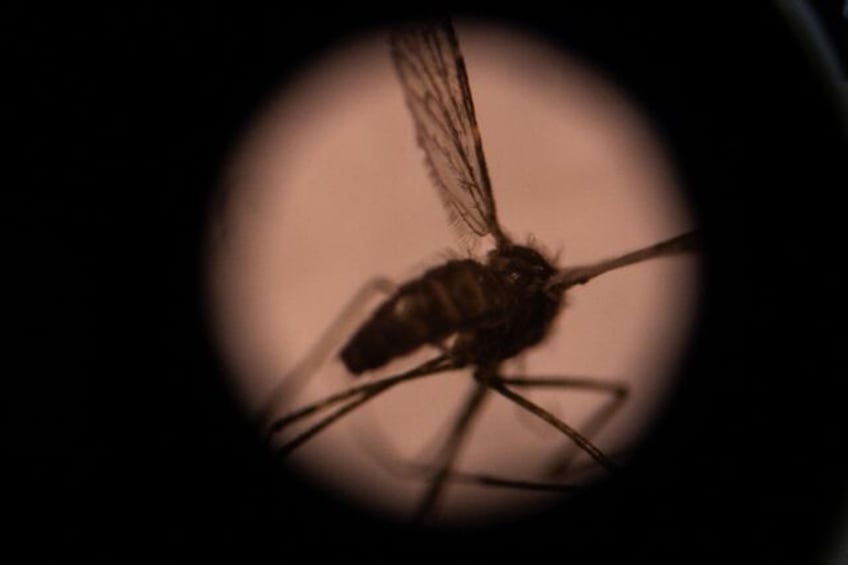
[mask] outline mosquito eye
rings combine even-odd
[[[517,283],[524,279],[525,277],[524,273],[520,269],[515,269],[509,271],[507,275],[508,279],[513,283]]]

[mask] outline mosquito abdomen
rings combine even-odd
[[[381,367],[394,358],[411,352],[424,344],[438,343],[457,331],[473,326],[487,317],[496,315],[501,310],[503,290],[497,281],[483,265],[470,259],[452,261],[428,271],[422,276],[400,287],[395,294],[380,306],[352,337],[342,350],[341,357],[348,370],[354,374]]]

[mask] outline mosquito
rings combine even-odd
[[[397,287],[386,279],[375,279],[361,289],[335,323],[271,396],[278,398],[309,377],[328,356],[337,354],[352,377],[361,376],[428,345],[440,352],[426,362],[402,373],[365,382],[313,402],[285,415],[262,414],[269,439],[305,419],[322,417],[277,448],[280,455],[287,455],[344,416],[400,384],[458,369],[468,369],[476,385],[463,403],[433,461],[419,468],[428,483],[415,511],[415,518],[424,519],[433,513],[451,479],[519,488],[542,488],[546,485],[462,473],[455,464],[487,395],[500,395],[561,433],[600,467],[613,474],[617,465],[589,439],[608,415],[597,418],[581,432],[516,390],[529,387],[570,387],[596,389],[603,387],[587,379],[505,377],[503,363],[542,343],[563,307],[566,291],[609,271],[655,258],[697,251],[697,232],[693,231],[614,258],[580,266],[561,268],[532,246],[516,244],[500,225],[484,155],[466,69],[455,30],[448,19],[415,24],[395,31],[390,38],[390,52],[433,184],[461,241],[492,241],[484,258],[452,259]],[[389,295],[351,336],[339,336],[343,322],[377,291]],[[621,397],[625,390],[606,390]]]

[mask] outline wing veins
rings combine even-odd
[[[466,171],[469,178],[474,178],[474,169],[468,153],[462,145],[462,134],[475,134],[467,129],[468,123],[474,115],[473,107],[469,107],[470,93],[467,88],[467,78],[457,72],[457,81],[464,99],[460,101],[449,91],[450,78],[449,65],[441,48],[442,44],[438,44],[434,39],[438,33],[434,31],[430,36],[431,40],[430,45],[435,66],[443,78],[441,84],[447,92],[439,88],[439,84],[433,81],[433,91],[443,95],[447,100],[437,100],[441,107],[446,122],[451,131],[450,140],[453,144]],[[477,210],[487,211],[487,202],[482,202],[473,187],[485,188],[476,183],[461,180],[462,184],[467,187],[466,192],[470,194]],[[456,51],[450,50],[451,59],[458,72],[460,56],[456,45]],[[481,169],[485,170],[485,164],[480,160]],[[451,119],[451,108],[455,119]],[[452,38],[447,33],[449,43]],[[463,103],[461,109],[459,102]]]
[[[429,81],[430,88],[424,100],[416,94],[416,99],[420,100],[422,108],[428,113],[453,145],[460,160],[459,164],[434,140],[432,145],[441,149],[449,163],[459,172],[460,167],[465,170],[469,178],[474,178],[474,169],[461,142],[462,134],[457,127],[461,127],[463,132],[467,133],[466,125],[456,100],[449,92],[445,92],[444,86],[449,84],[449,72],[443,53],[435,41],[429,41],[424,44],[429,48],[432,65],[442,78],[442,81],[436,80],[428,67],[419,68],[419,73]],[[485,203],[481,203],[475,193],[471,190],[465,190],[474,198],[475,204],[478,208],[485,209]],[[464,184],[470,187],[477,185],[466,180]],[[435,102],[436,108],[430,107],[429,100]],[[457,119],[452,119],[451,108],[453,109],[453,116]]]
[[[462,236],[463,228],[481,237],[491,233],[499,246],[509,242],[501,230],[497,220],[494,202],[464,63],[456,36],[450,23],[445,21],[422,25],[392,36],[392,53],[408,106],[413,117],[418,142],[424,151],[431,178],[436,186],[451,220]]]

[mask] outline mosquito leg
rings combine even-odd
[[[487,487],[505,488],[530,491],[567,492],[580,488],[579,486],[557,483],[520,480],[521,479],[510,479],[487,474],[462,471],[453,469],[447,473],[446,479],[454,483],[461,483]],[[410,476],[418,478],[424,476],[433,477],[433,466],[403,461],[394,461],[392,471],[398,474]]]
[[[378,464],[388,472],[402,478],[432,480],[440,472],[436,466],[408,461],[404,456],[400,455],[388,439],[380,437],[378,428],[370,431],[362,438],[361,447]],[[501,383],[515,387],[556,388],[578,388],[610,395],[614,404],[622,403],[627,394],[627,388],[623,383],[605,382],[587,378],[518,376],[498,379]],[[579,487],[573,484],[557,482],[534,481],[449,469],[444,480],[452,483],[461,483],[490,488],[505,488],[524,491],[551,492],[570,492]],[[590,436],[606,422],[607,416],[593,417],[591,422],[587,427],[591,431],[584,431],[584,436]],[[532,414],[523,406],[516,403],[516,408],[523,413]]]
[[[415,520],[420,521],[427,517],[433,509],[441,494],[451,473],[453,465],[458,455],[469,428],[482,405],[488,391],[485,386],[476,384],[470,395],[466,399],[463,407],[454,423],[450,433],[437,458],[436,470],[432,477],[424,496],[416,509]]]
[[[453,369],[458,368],[455,362],[443,355],[441,355],[403,373],[353,387],[341,392],[333,394],[318,401],[305,406],[293,412],[274,421],[269,427],[268,438],[289,426],[303,419],[328,409],[339,403],[348,402],[326,416],[293,439],[284,444],[280,449],[288,453],[325,428],[355,408],[363,404],[375,396],[401,383],[424,377],[438,374]]]
[[[446,479],[452,483],[460,483],[492,488],[504,488],[528,491],[553,492],[569,492],[580,487],[574,485],[550,482],[531,481],[501,477],[484,473],[467,472],[454,469],[448,472]],[[387,456],[387,445],[376,447],[372,444],[364,443],[363,447],[372,458],[388,472],[399,477],[415,479],[431,479],[436,471],[432,465],[407,461],[396,453]]]
[[[396,284],[384,277],[375,277],[364,284],[350,300],[342,311],[302,359],[280,382],[269,394],[259,415],[259,420],[263,426],[271,419],[281,399],[296,395],[301,389],[309,378],[326,360],[339,345],[349,332],[351,323],[357,320],[357,315],[375,294],[391,294],[396,288]]]
[[[601,466],[613,473],[616,469],[616,465],[593,444],[585,437],[576,430],[540,406],[534,403],[523,396],[511,390],[499,379],[492,379],[487,382],[489,387],[532,413],[560,431],[567,436]]]
[[[514,387],[555,388],[579,388],[585,390],[591,390],[610,394],[617,397],[626,396],[627,392],[627,386],[621,383],[604,381],[598,379],[577,377],[550,377],[518,376],[516,377],[502,377],[497,379],[497,382]]]
[[[276,452],[278,456],[286,456],[298,447],[307,441],[334,422],[376,396],[394,386],[395,383],[376,387],[364,393],[338,408],[330,414],[295,437],[278,448]]]
[[[595,379],[564,377],[528,377],[506,378],[499,379],[501,383],[514,387],[551,388],[576,388],[584,390],[593,391],[609,395],[609,400],[595,412],[583,427],[583,436],[591,440],[608,422],[626,401],[628,390],[627,386],[621,383],[600,381]],[[572,449],[568,449],[559,456],[549,467],[547,476],[561,476],[572,464],[579,451]]]

